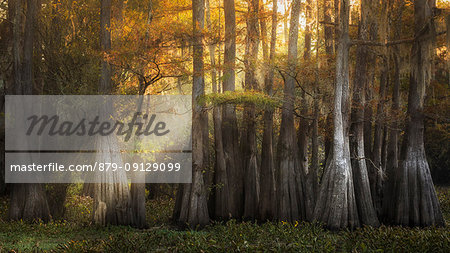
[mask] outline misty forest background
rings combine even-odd
[[[450,0],[222,0],[0,0],[0,68],[1,108],[4,113],[4,95],[145,94],[193,94],[193,176],[191,184],[144,184],[119,182],[115,184],[4,184],[4,171],[0,174],[0,250],[150,251],[372,251],[379,250],[448,252],[450,248],[450,230],[444,225],[450,221],[450,91],[449,86]],[[4,119],[1,140],[2,155],[1,164],[4,168]],[[127,178],[125,172],[109,172],[119,179]],[[102,159],[113,159],[106,154]]]

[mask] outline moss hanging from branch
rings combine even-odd
[[[261,92],[251,91],[235,92],[231,91],[227,91],[223,93],[214,93],[205,95],[200,98],[200,104],[214,106],[226,104],[233,104],[238,105],[251,104],[255,105],[260,108],[275,108],[280,106],[282,101],[279,99],[270,96]]]

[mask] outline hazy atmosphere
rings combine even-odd
[[[56,0],[0,0],[0,87],[1,93],[0,149],[0,251],[115,252],[409,252],[450,252],[450,55],[450,0]]]

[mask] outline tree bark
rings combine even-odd
[[[367,58],[368,50],[366,45],[358,45],[356,52],[355,74],[353,88],[353,95],[351,136],[350,140],[352,168],[354,182],[356,203],[358,208],[360,223],[373,226],[378,226],[379,222],[373,205],[369,179],[364,150],[364,115],[365,93],[365,89],[367,81]],[[370,22],[370,13],[371,9],[369,0],[361,0],[361,16],[358,34],[359,39],[364,40],[368,40],[369,36],[368,31],[368,25]]]
[[[13,40],[14,82],[15,89],[14,89],[16,95],[32,95],[33,79],[33,59],[35,31],[36,13],[37,6],[35,1],[31,0],[26,0],[25,32],[22,36],[23,19],[21,18],[24,1],[15,1],[14,8]],[[41,184],[13,184],[11,188],[10,198],[9,217],[12,220],[19,220],[32,221],[41,220],[45,222],[50,220],[51,217],[45,192]],[[23,52],[21,48],[23,38]]]
[[[207,193],[204,182],[203,171],[206,168],[208,159],[205,155],[203,149],[209,146],[205,146],[208,128],[207,122],[207,113],[199,102],[200,97],[205,94],[204,70],[203,53],[204,49],[203,40],[204,18],[205,12],[205,4],[204,0],[193,0],[192,4],[193,10],[193,20],[194,46],[193,55],[193,85],[192,98],[193,110],[192,133],[192,153],[193,163],[192,184],[183,184],[178,193],[181,195],[181,200],[179,212],[174,218],[179,224],[186,224],[191,227],[204,226],[209,223],[209,216],[207,204]]]
[[[108,53],[111,49],[111,0],[101,0],[100,27],[100,38],[101,48],[104,54]],[[99,87],[99,91],[107,91],[109,92],[112,87],[111,83],[111,79],[112,69],[110,64],[104,59],[102,59],[101,64],[101,75]]]
[[[447,14],[446,19],[446,44],[447,48],[450,48],[450,14]],[[450,73],[450,61],[447,61],[447,69]],[[449,77],[448,83],[450,84],[450,74]]]
[[[307,176],[308,184],[312,187],[311,193],[314,203],[311,207],[313,216],[313,214],[319,186],[318,176],[319,166],[319,131],[320,109],[319,105],[320,101],[320,90],[319,80],[320,62],[319,58],[320,38],[321,37],[319,33],[317,33],[316,47],[315,51],[316,63],[316,69],[315,80],[316,86],[314,90],[313,105],[313,120],[311,124],[312,131],[311,132],[311,165]],[[319,1],[316,4],[316,16],[315,23],[317,28],[319,27],[320,7]]]
[[[222,107],[222,124],[224,151],[229,187],[229,191],[228,195],[231,204],[226,207],[227,209],[228,217],[241,218],[243,211],[243,177],[240,150],[239,149],[239,140],[236,116],[235,106],[227,104]],[[233,92],[235,89],[235,69],[236,47],[236,28],[235,5],[234,0],[224,0],[225,26],[225,41],[224,64],[223,89],[224,92]]]
[[[117,170],[113,172],[99,172],[95,174],[94,195],[94,214],[93,219],[95,224],[104,226],[108,224],[115,225],[130,225],[132,219],[131,200],[126,173],[122,170]],[[123,167],[123,162],[120,153],[120,149],[117,140],[115,136],[105,136],[105,137],[97,139],[96,150],[97,150],[96,161],[101,161],[107,163],[115,163]],[[105,106],[104,108],[100,108],[102,115],[111,111]]]
[[[225,219],[228,215],[227,208],[230,204],[228,194],[229,192],[228,179],[225,160],[223,146],[222,127],[222,119],[221,115],[222,109],[220,106],[215,106],[213,109],[214,137],[215,161],[214,182],[215,186],[212,199],[213,203],[213,216],[217,219]],[[209,50],[211,66],[212,89],[213,93],[220,93],[220,91],[217,80],[217,75],[215,57],[216,46],[213,44],[209,44]],[[211,15],[210,0],[206,0],[206,19],[208,31],[212,33],[211,20]],[[219,21],[220,23],[220,16]],[[220,58],[219,63],[220,65]]]
[[[305,92],[304,90],[301,95],[301,113],[303,117],[300,118],[298,133],[298,141],[299,161],[300,170],[306,175],[305,188],[305,204],[306,210],[305,217],[307,220],[311,220],[313,215],[314,203],[314,192],[313,185],[308,176],[309,174],[309,162],[308,155],[309,123],[307,118],[308,112],[308,107],[309,107]],[[304,36],[305,44],[303,58],[305,62],[309,62],[311,59],[311,25],[310,27],[311,19],[311,0],[307,0],[305,8],[305,19],[306,23]]]
[[[374,131],[372,155],[371,158],[373,163],[370,163],[369,170],[371,186],[371,191],[372,197],[377,214],[381,214],[382,184],[384,171],[383,154],[383,133],[385,126],[385,103],[388,84],[389,61],[388,60],[387,47],[382,47],[381,51],[382,57],[382,64],[379,85],[379,92],[376,115],[375,116],[375,127]],[[386,2],[383,2],[380,7],[382,15],[381,21],[379,27],[380,35],[384,41],[387,41],[388,29],[387,31],[388,21],[388,15],[389,9]]]
[[[13,51],[14,85],[14,90],[15,94],[23,94],[22,85],[22,57],[23,53],[21,45],[23,45],[22,38],[23,38],[22,31],[23,22],[22,17],[22,9],[24,4],[24,0],[18,0],[10,3],[14,3],[15,4],[8,7],[14,8],[13,14],[14,12],[13,25],[12,29],[13,31]]]
[[[288,221],[301,220],[305,219],[306,213],[304,194],[304,174],[300,167],[298,157],[298,145],[295,143],[296,137],[293,114],[295,97],[295,77],[297,62],[297,54],[298,34],[299,18],[301,7],[301,0],[293,0],[291,10],[291,16],[289,33],[288,54],[288,60],[289,72],[285,79],[284,92],[284,99],[282,109],[282,117],[280,129],[280,135],[278,145],[278,156],[277,167],[278,171],[277,180],[277,219],[284,221]]]
[[[330,133],[333,126],[332,117],[328,113],[325,120],[324,150],[325,155],[324,163],[325,165],[331,153],[332,137]],[[334,53],[333,40],[333,30],[331,26],[326,26],[325,24],[324,30],[325,50],[327,57],[327,64],[328,66],[332,64],[332,58]],[[324,0],[324,18],[325,22],[331,22],[332,6],[331,0]]]
[[[350,0],[340,0],[340,14],[339,31],[340,29],[336,66],[336,82],[334,104],[334,127],[333,150],[332,158],[327,165],[315,209],[314,218],[325,223],[327,227],[331,229],[352,228],[359,226],[359,220],[354,191],[350,157],[348,130],[349,92],[349,73],[348,54],[350,42],[348,33]]]
[[[117,171],[99,172],[95,174],[96,182],[93,186],[94,190],[94,214],[93,219],[95,223],[103,226],[108,224],[115,225],[130,225],[132,220],[131,199],[126,173],[122,169]],[[97,139],[96,150],[97,150],[96,161],[111,162],[119,164],[123,164],[117,140],[115,136],[107,136]],[[111,0],[101,0],[100,33],[100,45],[104,54],[108,54],[111,49]],[[101,64],[101,74],[99,84],[99,93],[106,95],[110,93],[112,89],[112,85],[111,78],[112,70],[111,66],[106,59],[102,59]],[[106,105],[98,110],[102,114],[113,113],[111,107]]]
[[[334,22],[335,24],[339,24],[340,22],[340,14],[339,12],[340,0],[334,0]],[[340,26],[336,25],[334,31],[334,48],[335,54],[337,54],[339,38],[339,27]]]
[[[273,146],[273,108],[267,108],[264,112],[264,125],[261,156],[260,194],[260,198],[258,212],[258,219],[264,221],[273,219],[275,215],[276,192],[275,181],[274,159]],[[276,49],[277,31],[278,17],[277,10],[278,0],[273,0],[272,7],[273,5],[272,15],[271,34],[269,58],[268,65],[269,67],[264,80],[265,84],[265,93],[271,97],[273,94],[274,72],[273,66],[274,62]]]
[[[256,126],[256,118],[255,105],[247,105],[244,109],[244,125],[242,138],[241,138],[244,174],[244,210],[243,217],[246,219],[255,219],[259,200],[259,169],[257,157]],[[256,78],[257,62],[259,39],[259,28],[258,24],[259,14],[259,0],[249,0],[248,5],[247,34],[247,40],[245,62],[245,66],[246,70],[245,75],[245,91],[259,90],[258,82]]]
[[[373,143],[373,93],[375,78],[375,73],[376,57],[373,52],[369,52],[366,57],[368,62],[367,76],[367,80],[365,92],[365,98],[366,103],[364,107],[364,152],[368,162],[370,158],[370,166],[368,166],[369,174],[370,179],[371,168],[373,160],[373,155],[372,151]],[[368,25],[369,35],[370,40],[378,40],[378,25],[374,16]],[[370,8],[377,10],[379,7],[377,1],[372,1]]]
[[[424,127],[424,101],[426,88],[430,83],[432,79],[432,69],[434,49],[433,37],[435,33],[433,19],[433,10],[435,6],[435,2],[426,0],[416,0],[414,3],[414,23],[415,39],[411,51],[411,64],[410,85],[408,99],[408,106],[406,124],[406,131],[403,143],[400,163],[398,173],[394,173],[394,180],[399,183],[394,186],[392,207],[387,216],[388,222],[408,226],[444,226],[445,224],[436,194],[430,173],[429,166],[425,154],[423,137]]]
[[[331,57],[333,53],[333,31],[331,26],[325,25],[324,28],[325,49],[327,56],[327,57]],[[327,23],[331,23],[331,11],[332,13],[331,5],[331,1],[329,0],[324,0],[323,8],[324,16],[324,21]]]
[[[396,183],[394,180],[394,175],[398,170],[398,164],[399,156],[398,152],[399,132],[398,128],[400,127],[396,119],[398,115],[400,107],[400,70],[399,61],[398,50],[397,46],[394,46],[394,51],[392,55],[394,66],[393,89],[392,101],[391,110],[391,116],[390,118],[394,120],[390,125],[389,137],[388,146],[388,151],[386,169],[386,182],[383,186],[382,213],[383,220],[386,217],[391,207],[390,205],[392,202],[392,194],[394,187]],[[400,32],[398,28],[397,29],[393,28],[397,31],[394,32],[397,38]],[[400,24],[397,23],[394,27],[400,27]]]

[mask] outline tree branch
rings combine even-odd
[[[378,46],[390,46],[407,43],[411,43],[415,41],[417,38],[415,37],[413,38],[403,39],[392,41],[383,42],[375,41],[370,41],[356,40],[352,40],[351,42],[351,46],[355,45],[359,45]],[[442,31],[440,32],[435,34],[436,37],[441,35],[446,34],[446,31]]]

